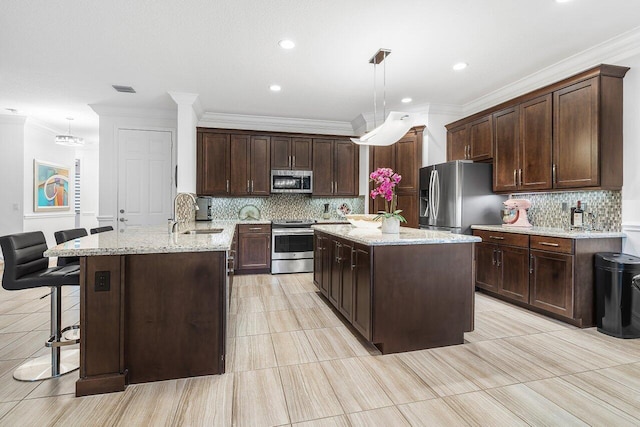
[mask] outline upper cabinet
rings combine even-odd
[[[349,140],[331,139],[319,139],[313,139],[312,167],[313,173],[313,196],[358,196],[359,187],[359,147]]]
[[[600,65],[564,80],[529,93],[469,117],[447,125],[448,160],[461,159],[485,160],[487,149],[483,142],[489,134],[492,141],[494,170],[494,191],[503,192],[575,189],[585,188],[619,190],[622,186],[622,97],[623,77],[630,68],[610,65]],[[491,123],[491,132],[486,131],[484,122]]]
[[[230,135],[226,134],[206,133],[199,132],[197,136],[197,173],[196,190],[198,195],[221,196],[226,196],[230,195]]]
[[[231,196],[268,196],[270,192],[270,137],[266,136],[231,135],[231,158],[233,162],[233,166],[231,169]]]
[[[422,143],[424,126],[413,128],[395,144],[388,146],[373,146],[369,148],[370,157],[369,161],[370,173],[379,168],[390,168],[403,177],[397,188],[397,208],[403,210],[402,214],[408,222],[401,225],[417,228],[419,226],[418,222],[419,170],[422,165]],[[374,200],[369,198],[369,211],[374,213],[384,209],[384,200],[379,197]],[[374,189],[371,182],[368,189]]]
[[[301,137],[272,137],[271,142],[271,169],[282,170],[312,170],[312,139]]]
[[[448,129],[447,140],[447,161],[460,160],[468,160],[479,161],[490,160],[493,156],[493,139],[492,116],[489,115],[475,120],[471,122],[456,126]]]

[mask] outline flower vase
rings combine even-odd
[[[384,218],[382,222],[382,226],[381,227],[382,233],[389,234],[397,234],[399,233],[400,225],[400,220],[396,218],[392,217],[388,217],[390,218]]]

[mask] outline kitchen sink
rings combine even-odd
[[[221,228],[213,228],[211,229],[198,229],[188,230],[182,233],[183,234],[215,234],[220,233],[224,230]]]

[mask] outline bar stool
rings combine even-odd
[[[84,237],[88,235],[86,229],[82,228],[78,228],[74,229],[70,229],[55,232],[54,235],[57,245],[77,238]],[[74,265],[79,265],[79,257],[58,257],[57,265],[61,266],[73,264]]]
[[[5,265],[2,280],[3,288],[13,291],[47,286],[51,288],[51,336],[44,345],[51,348],[51,356],[43,356],[27,361],[16,369],[13,375],[15,379],[22,381],[35,381],[58,377],[79,368],[79,349],[60,349],[62,347],[79,343],[79,339],[69,340],[63,340],[62,334],[67,331],[80,328],[76,325],[61,329],[62,306],[61,287],[68,285],[79,286],[79,265],[72,265],[48,267],[49,259],[43,256],[43,252],[47,249],[46,240],[42,232],[37,231],[4,236],[0,237],[0,246],[3,252]]]
[[[90,229],[90,233],[91,235],[108,231],[112,231],[114,227],[110,226],[104,226],[102,227],[98,227]]]

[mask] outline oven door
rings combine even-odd
[[[272,259],[277,260],[290,259],[313,258],[313,230],[309,228],[272,228]]]

